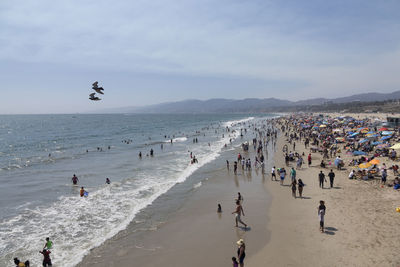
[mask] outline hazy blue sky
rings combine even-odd
[[[130,1],[76,0],[52,1],[34,0],[1,0],[0,8],[0,113],[52,113],[79,112],[113,107],[134,106],[186,99],[273,97],[295,100],[317,97],[331,97],[371,91],[390,92],[400,89],[400,1],[354,1],[348,0],[294,1],[192,0],[134,0]],[[91,90],[91,83],[96,80],[105,87],[105,94],[102,101],[92,102],[87,98]]]

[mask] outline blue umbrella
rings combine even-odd
[[[360,144],[364,143],[368,141],[367,139],[364,139],[359,141]]]
[[[376,145],[382,144],[383,143],[379,141],[375,141],[375,142],[370,143],[375,146]]]
[[[386,140],[391,138],[393,136],[385,136],[381,138],[381,141]]]
[[[353,155],[357,156],[362,155],[367,155],[367,153],[362,151],[355,151],[354,150]]]

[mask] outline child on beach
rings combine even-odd
[[[238,263],[236,257],[232,257],[232,262],[233,266],[232,264],[233,267],[238,267]]]

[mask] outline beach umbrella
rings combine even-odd
[[[342,141],[346,140],[342,137],[341,137],[334,138],[338,141]]]
[[[361,169],[367,169],[373,166],[371,163],[363,163],[357,166]]]
[[[383,144],[381,144],[377,145],[377,148],[385,148],[389,146],[389,144],[385,143]]]
[[[380,160],[378,159],[374,159],[368,162],[371,163],[369,164],[376,165],[380,163]]]
[[[351,134],[350,137],[354,137],[360,134],[356,132],[356,133]]]
[[[372,142],[371,145],[375,145],[373,146],[378,145],[382,144],[383,143],[379,141],[375,141],[377,142]]]
[[[323,128],[328,127],[325,125],[323,124],[318,127]]]
[[[392,149],[400,149],[400,143],[398,143],[390,147]]]
[[[391,138],[393,136],[385,136],[381,138],[381,141],[386,140]]]
[[[334,129],[333,132],[341,132],[343,130],[339,129]]]
[[[386,131],[389,129],[385,127],[381,127],[383,128],[378,129],[379,132]]]
[[[360,144],[364,143],[368,141],[367,139],[364,139],[359,141]]]
[[[394,133],[391,131],[383,131],[381,134],[386,136],[391,135]]]
[[[362,151],[353,151],[353,155],[357,156],[360,155],[367,155],[367,153]]]

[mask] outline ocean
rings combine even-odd
[[[184,114],[175,115],[158,114],[146,115],[130,114],[84,115],[0,115],[0,266],[12,266],[12,258],[17,257],[24,261],[29,259],[34,267],[41,264],[41,255],[37,252],[42,249],[47,236],[55,243],[51,255],[55,266],[76,266],[93,247],[98,246],[128,226],[135,218],[137,214],[176,185],[184,182],[198,169],[215,160],[224,152],[240,145],[240,129],[245,124],[272,117],[274,115],[234,114],[204,114],[200,115]],[[82,185],[89,193],[88,197],[79,197],[79,191]],[[201,181],[192,180],[193,185],[182,189],[187,190],[201,186]],[[72,185],[71,178],[74,173],[79,179],[78,185]],[[198,163],[191,164],[190,153],[198,159]],[[105,178],[110,178],[111,184],[105,184]],[[154,155],[149,155],[152,148]],[[142,157],[138,156],[141,151]]]

